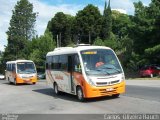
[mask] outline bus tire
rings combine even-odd
[[[37,83],[35,82],[31,83],[34,85]]]
[[[16,79],[14,79],[14,85],[17,85]]]
[[[54,92],[57,96],[59,93],[58,87],[57,83],[54,83]]]
[[[84,95],[81,87],[77,87],[77,90],[76,91],[78,100],[82,102],[85,100],[84,97]]]
[[[113,94],[112,97],[114,98],[118,98],[120,94]]]
[[[8,76],[8,80],[9,84],[13,84],[12,83],[9,78]]]

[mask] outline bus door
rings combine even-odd
[[[69,55],[68,58],[68,71],[70,75],[69,84],[71,93],[74,93],[74,89],[73,76],[73,61],[74,55]]]
[[[16,73],[15,64],[8,64],[8,80],[12,82],[14,82],[14,81],[16,77]]]
[[[71,87],[71,92],[74,93],[75,93],[75,89],[76,83],[77,85],[75,78],[77,74],[78,76],[79,72],[81,75],[81,67],[79,58],[78,54],[75,54],[68,56],[68,70],[70,74],[70,87],[71,85],[70,89]]]
[[[12,76],[10,75],[12,75],[11,72],[12,74],[11,69],[11,64],[7,64],[6,71],[6,78],[7,80],[12,82],[11,79]]]

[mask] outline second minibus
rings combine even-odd
[[[37,74],[35,65],[33,61],[29,60],[18,60],[14,61],[8,61],[6,64],[6,74],[5,72],[6,80],[10,82],[10,83],[14,83],[16,85],[20,83],[29,83],[36,84],[37,80]]]

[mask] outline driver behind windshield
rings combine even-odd
[[[99,61],[95,64],[95,67],[99,67],[105,64],[104,59],[101,57],[99,57]]]

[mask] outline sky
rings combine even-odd
[[[35,29],[36,30],[38,35],[43,35],[44,32],[46,28],[48,21],[52,19],[57,12],[63,12],[66,14],[70,14],[74,16],[75,16],[78,11],[83,9],[83,8],[89,4],[92,4],[98,7],[102,14],[104,8],[104,4],[105,0],[30,0],[28,1],[33,4],[34,8],[33,11],[39,13],[37,19]],[[0,42],[0,51],[4,51],[4,49],[7,44],[7,38],[6,31],[8,30],[9,24],[12,14],[12,10],[14,10],[14,7],[19,0],[0,0]],[[134,9],[133,2],[138,2],[139,0],[111,0],[111,9],[117,10],[123,13],[127,14],[134,15]],[[143,4],[147,6],[152,1],[150,0],[141,0],[143,3]]]

